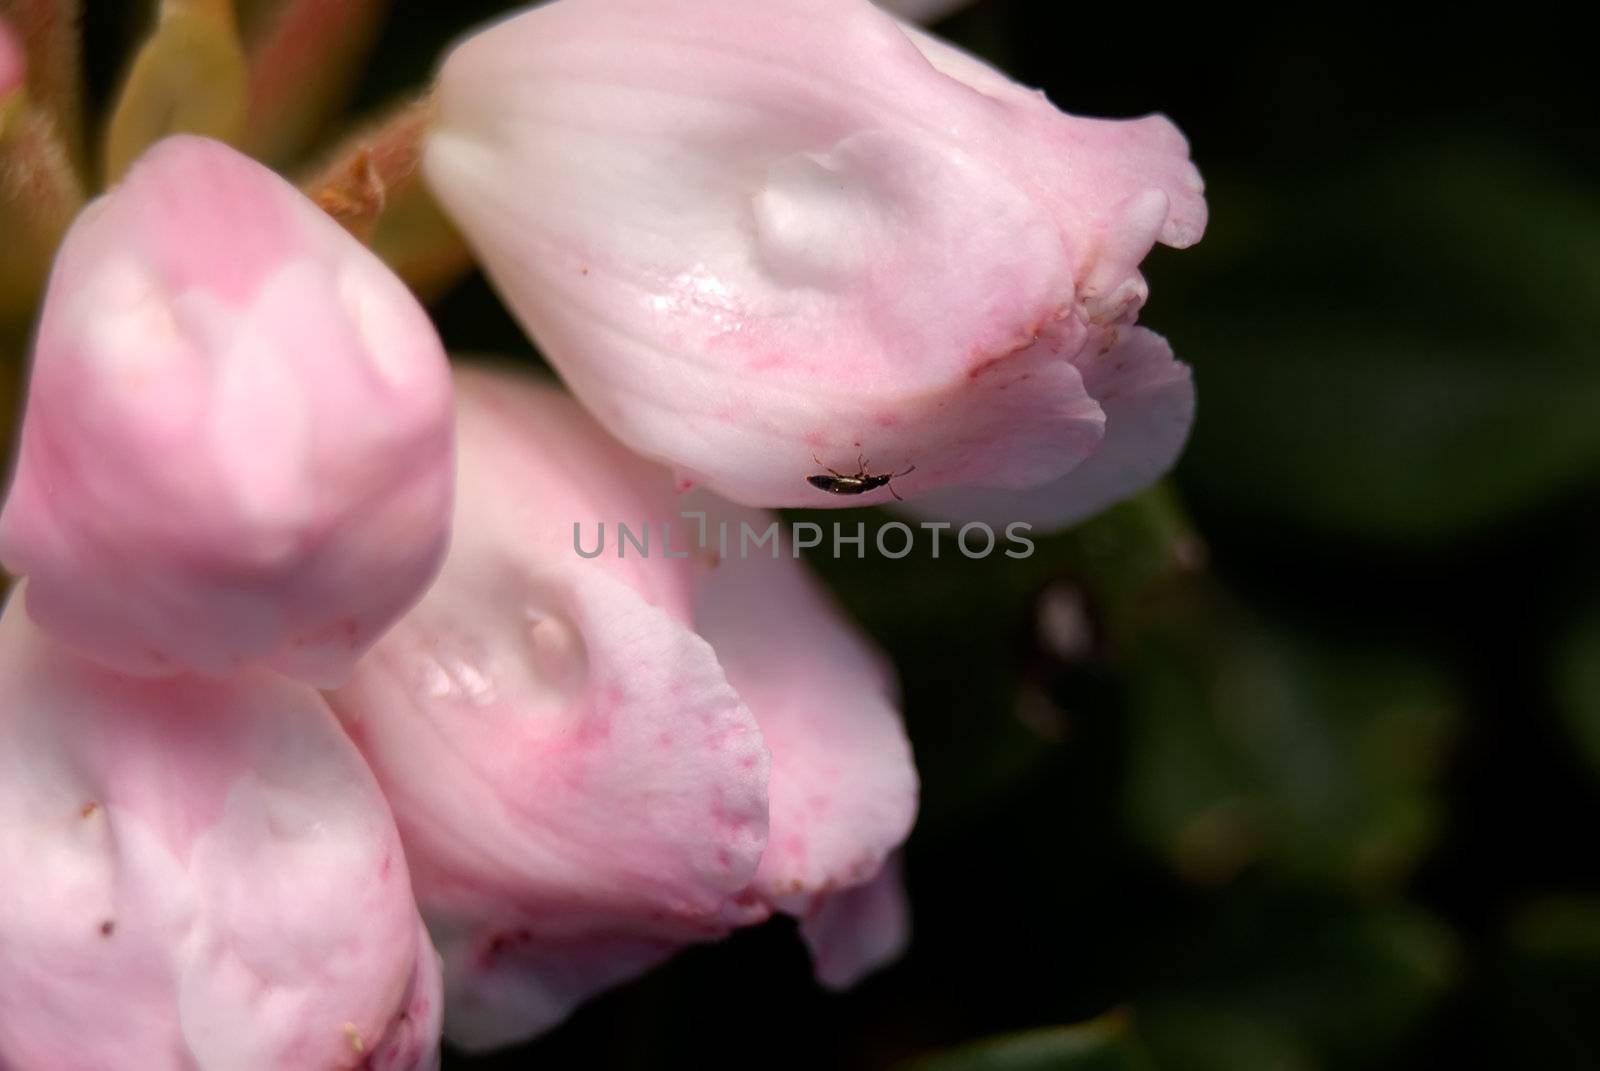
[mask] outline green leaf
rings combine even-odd
[[[1281,1026],[1251,1018],[1248,1010],[1225,1004],[1208,1003],[1202,999],[1156,1006],[1144,1019],[1149,1033],[1158,1040],[1161,1049],[1174,1051],[1172,1071],[1318,1071],[1320,1064],[1305,1042]]]
[[[1430,665],[1365,646],[1321,642],[1257,620],[1214,592],[1170,607],[1172,614],[1151,636],[1125,671],[1130,690],[1129,805],[1134,831],[1189,879],[1204,885],[1228,880],[1248,864],[1259,863],[1285,874],[1361,888],[1390,887],[1407,875],[1431,842],[1440,820],[1435,782],[1458,712],[1450,680]]]
[[[1237,893],[1225,900],[1213,930],[1195,947],[1173,949],[1174,970],[1160,991],[1139,999],[1141,1034],[1163,1071],[1294,1071],[1305,1067],[1386,1067],[1400,1045],[1423,1024],[1460,975],[1460,951],[1454,936],[1428,915],[1404,906],[1373,907],[1312,895],[1306,889],[1273,887]]]
[[[148,146],[173,133],[193,133],[236,144],[244,126],[248,81],[245,58],[228,0],[164,0],[156,27],[137,53],[114,107],[106,132],[104,170],[108,183],[117,180]]]
[[[1081,1025],[1036,1030],[987,1040],[943,1053],[915,1060],[903,1065],[904,1071],[1147,1071],[1151,1066],[1143,1052],[1130,1036],[1128,1017],[1113,1013]]]

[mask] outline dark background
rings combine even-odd
[[[1577,28],[1535,8],[1504,9],[1490,22],[1302,9],[1289,16],[982,0],[937,28],[1077,114],[1168,113],[1189,135],[1213,205],[1210,232],[1197,249],[1152,257],[1146,323],[1167,335],[1198,377],[1199,424],[1173,487],[1053,541],[1029,562],[816,563],[898,661],[925,790],[924,814],[905,857],[917,935],[906,959],[843,997],[818,991],[792,926],[777,922],[703,949],[591,1004],[534,1046],[480,1062],[449,1054],[445,1067],[879,1067],[1007,1033],[1110,1016],[1091,1030],[960,1052],[940,1067],[1155,1067],[1177,1071],[1305,1071],[1350,1068],[1600,1068],[1600,584],[1595,552],[1600,529],[1600,162],[1594,69]],[[446,41],[507,4],[399,0],[357,101],[369,109],[424,81]],[[434,304],[447,341],[460,349],[530,352],[481,280],[472,278]],[[115,81],[121,31],[91,10],[90,67],[103,95]],[[1081,607],[1095,627],[1087,642],[1066,643],[1039,626],[1045,605]]]

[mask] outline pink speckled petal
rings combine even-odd
[[[301,1071],[308,1067],[357,1067],[365,1054],[388,1052],[387,1071],[417,1071],[434,1065],[438,1025],[424,1011],[441,1001],[433,951],[421,930],[396,829],[374,779],[316,692],[279,677],[249,670],[226,682],[126,678],[83,661],[36,631],[14,594],[0,624],[0,904],[0,1066],[73,1071],[126,1067],[163,1071],[222,1066]]]
[[[359,1071],[438,1071],[440,1064],[440,1041],[444,1012],[442,963],[420,918],[416,926],[419,952],[411,985],[402,999],[400,1012],[387,1031],[367,1055],[367,1062]]]
[[[226,675],[242,665],[266,665],[321,686],[341,681],[356,657],[415,600],[435,572],[447,541],[452,467],[450,380],[442,349],[425,312],[386,267],[283,179],[224,145],[195,137],[173,137],[154,146],[114,189],[86,209],[69,232],[56,261],[40,322],[15,478],[0,519],[0,561],[29,578],[28,610],[51,635],[98,662],[129,673]]]
[[[1148,487],[1168,471],[1179,456],[1193,420],[1195,395],[1189,367],[1175,360],[1167,342],[1154,332],[1138,327],[1120,327],[1110,349],[1080,358],[1086,383],[1106,414],[1106,439],[1097,451],[1069,474],[1041,488],[1018,492],[994,488],[971,488],[939,491],[906,506],[907,512],[959,522],[982,521],[999,530],[1018,520],[1046,531],[1070,526]]]
[[[710,647],[686,626],[692,560],[581,558],[573,547],[573,522],[643,521],[672,496],[668,475],[611,443],[562,393],[504,376],[467,372],[459,384],[460,487],[453,545],[438,583],[330,699],[384,784],[406,842],[420,904],[445,960],[447,1037],[476,1050],[531,1036],[558,1021],[583,999],[646,969],[686,942],[715,938],[768,912],[758,900],[745,894],[766,843],[768,755],[750,712],[729,685]]]
[[[910,908],[903,881],[899,856],[892,857],[872,881],[827,895],[821,899],[801,921],[801,932],[811,952],[816,978],[831,989],[847,989],[880,968],[900,958],[910,941]]]
[[[899,715],[897,688],[891,670],[880,654],[846,620],[826,592],[786,548],[779,557],[730,555],[711,570],[699,589],[695,612],[696,629],[710,642],[731,683],[751,709],[772,754],[770,842],[755,879],[754,889],[777,908],[803,916],[820,895],[871,880],[909,832],[917,810],[917,776]],[[733,527],[744,521],[759,531],[773,518],[756,510],[707,508]]]
[[[577,394],[617,437],[693,482],[739,502],[768,506],[853,506],[891,500],[888,487],[859,496],[832,496],[806,482],[823,469],[907,473],[893,488],[906,497],[959,486],[1032,488],[1062,477],[1099,446],[1105,421],[1073,363],[1101,325],[1132,319],[1147,292],[1136,267],[1154,241],[1193,242],[1204,225],[1204,201],[1181,134],[1160,117],[1122,123],[1068,117],[987,67],[904,26],[863,0],[559,0],[500,23],[463,43],[444,63],[437,90],[441,117],[424,156],[427,179],[480,255],[499,290]]]

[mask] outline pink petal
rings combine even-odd
[[[1070,526],[1150,486],[1170,469],[1181,452],[1194,417],[1194,387],[1188,367],[1176,361],[1164,338],[1139,326],[1115,328],[1109,350],[1080,358],[1086,386],[1106,412],[1105,440],[1096,452],[1066,476],[1040,488],[1024,491],[995,488],[969,488],[941,491],[924,497],[908,507],[910,513],[962,522],[984,522],[998,529],[1020,521],[1045,531]]]
[[[901,957],[910,939],[910,909],[904,886],[898,857],[892,858],[871,882],[824,896],[801,921],[801,932],[811,952],[818,981],[833,989],[848,989],[871,973]]]
[[[919,783],[898,710],[898,690],[891,670],[879,652],[847,622],[830,597],[786,547],[778,556],[731,554],[717,564],[700,586],[695,611],[695,625],[713,648],[732,685],[749,706],[772,753],[770,840],[753,888],[777,908],[804,917],[818,899],[835,890],[870,882],[908,835],[916,814]],[[732,526],[747,522],[759,531],[775,518],[757,511],[710,506],[719,518]]]
[[[582,999],[648,968],[687,942],[714,938],[766,914],[767,908],[745,894],[766,843],[767,752],[748,710],[729,686],[711,648],[685,625],[693,563],[686,559],[584,559],[573,550],[573,521],[644,521],[672,500],[666,473],[625,453],[559,392],[484,373],[465,373],[459,384],[460,483],[454,545],[437,584],[330,699],[385,785],[405,839],[420,903],[444,955],[448,1000],[446,1033],[458,1043],[477,1050],[530,1036],[560,1020]]]
[[[6,699],[0,721],[0,1005],[0,1066],[70,1071],[120,1067],[148,1069],[355,1067],[365,1054],[384,1054],[379,1066],[393,1070],[430,1068],[437,1055],[438,975],[417,916],[396,827],[370,773],[315,691],[275,676],[247,670],[226,683],[183,678],[155,681],[123,677],[80,660],[34,629],[16,596],[0,619],[0,673]]]
[[[361,1071],[438,1071],[444,1005],[441,961],[420,918],[416,926],[418,953],[413,979],[402,1000],[400,1013],[387,1031],[370,1050]]]
[[[190,671],[219,676],[258,663],[324,686],[342,679],[357,656],[415,600],[437,569],[446,542],[452,466],[450,386],[443,351],[424,311],[381,263],[280,177],[219,143],[177,136],[155,145],[114,190],[85,210],[64,241],[51,280],[38,334],[16,476],[0,522],[0,558],[11,571],[30,575],[28,612],[55,637],[105,665],[144,676]]]
[[[982,61],[934,35],[912,27],[902,28],[935,69],[1004,107],[1004,114],[1015,124],[1012,133],[1025,148],[1013,164],[1027,173],[1029,184],[1043,190],[1057,212],[1081,226],[1097,219],[1111,223],[1106,212],[1152,190],[1160,193],[1169,204],[1163,218],[1155,222],[1160,242],[1183,249],[1199,241],[1208,222],[1203,180],[1189,158],[1189,144],[1177,127],[1164,116],[1154,115],[1132,120],[1089,119],[1056,113],[1041,92],[1022,87]],[[1064,158],[1071,166],[1061,167]]]
[[[427,179],[475,247],[504,297],[578,395],[612,432],[641,453],[673,465],[681,478],[738,501],[769,506],[843,506],[890,500],[889,487],[861,496],[831,496],[806,481],[822,471],[900,473],[893,490],[908,496],[956,486],[1036,487],[1062,477],[1098,447],[1105,421],[1073,363],[1103,325],[1131,321],[1146,293],[1136,267],[1153,242],[1191,243],[1204,227],[1204,200],[1182,136],[1163,118],[1121,123],[1071,118],[968,57],[901,25],[863,0],[558,0],[494,26],[456,48],[440,73],[440,121],[424,158]]]

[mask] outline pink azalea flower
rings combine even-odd
[[[52,274],[38,332],[16,476],[0,522],[0,562],[29,577],[27,610],[53,636],[107,666],[144,676],[193,671],[216,676],[257,663],[326,687],[345,678],[354,659],[414,602],[436,571],[446,546],[452,473],[449,367],[428,317],[402,284],[377,259],[278,176],[217,142],[178,136],[155,145],[114,190],[85,210],[66,237]]]
[[[481,31],[447,57],[437,82],[438,119],[423,164],[432,187],[469,239],[504,297],[576,393],[617,437],[690,481],[737,501],[760,506],[839,506],[945,492],[930,508],[955,515],[984,509],[990,495],[1025,495],[1018,507],[1039,518],[1073,518],[1141,488],[1171,465],[1187,433],[1193,392],[1187,372],[1157,340],[1131,326],[1148,293],[1138,265],[1156,241],[1182,247],[1199,240],[1207,217],[1201,182],[1179,131],[1162,116],[1120,122],[1069,117],[984,64],[858,0],[557,0]],[[806,479],[827,469],[856,472],[901,476],[863,495],[832,495]]]
[[[21,1069],[180,1071],[198,1067],[301,1071],[314,1067],[403,1071],[436,1067],[441,1000],[439,964],[417,914],[394,821],[371,774],[316,691],[262,671],[243,671],[224,683],[188,676],[156,680],[123,676],[83,660],[35,629],[17,595],[0,619],[0,981],[0,1066]]]
[[[546,1029],[586,998],[653,966],[687,943],[712,939],[781,910],[799,916],[825,982],[844,985],[897,954],[906,934],[897,878],[883,877],[885,861],[904,839],[915,815],[916,777],[897,713],[893,675],[790,554],[715,561],[715,551],[702,548],[668,471],[628,453],[564,394],[501,374],[468,370],[458,376],[459,489],[453,546],[437,584],[329,698],[389,794],[407,848],[420,904],[445,960],[448,1037],[472,1049],[508,1043]],[[601,521],[615,537],[618,521],[651,528],[651,553],[584,557]],[[704,500],[708,528],[721,518],[769,524],[771,517]]]

